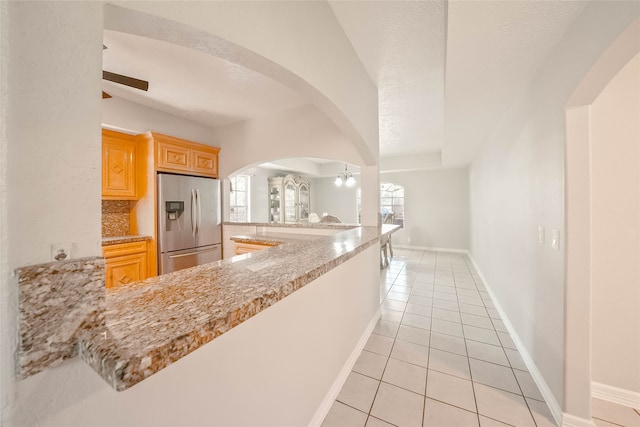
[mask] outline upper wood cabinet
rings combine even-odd
[[[102,129],[102,199],[131,200],[137,200],[139,197],[136,179],[137,175],[136,160],[136,144],[133,136],[113,131]]]
[[[156,133],[151,133],[155,143],[156,159],[155,169],[160,171],[184,173],[194,175],[213,177],[218,177],[218,158],[219,148],[193,142],[169,136]]]

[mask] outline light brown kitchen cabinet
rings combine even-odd
[[[105,266],[106,286],[107,288],[129,284],[147,278],[147,241],[137,242],[117,244],[103,247],[103,255],[105,258]]]
[[[156,145],[156,159],[155,170],[160,171],[182,173],[194,175],[218,178],[218,158],[219,148],[206,145],[156,133],[151,133]]]
[[[267,249],[276,245],[267,245],[257,244],[243,243],[235,242],[235,255],[239,255],[260,250]]]
[[[136,144],[133,136],[104,129],[102,131],[102,199],[111,200],[136,200],[139,198],[136,178]]]

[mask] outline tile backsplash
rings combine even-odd
[[[130,233],[130,202],[125,200],[102,200],[102,237],[111,237],[129,235]]]

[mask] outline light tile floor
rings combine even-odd
[[[388,267],[381,271],[381,317],[323,423],[323,427],[390,426],[456,426],[518,426],[556,426],[553,418],[480,279],[466,255],[452,253],[396,249]],[[597,426],[626,425],[636,412],[614,411],[611,407],[601,404],[594,407]]]

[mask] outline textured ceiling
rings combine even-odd
[[[440,166],[463,166],[469,163],[535,76],[536,72],[585,6],[586,1],[438,1],[336,1],[329,2],[336,17],[379,92],[380,155],[393,160],[397,167],[405,158],[415,170],[417,159],[430,159],[425,167],[434,168],[433,159],[439,159]],[[111,31],[105,31],[104,69],[110,71],[148,80],[151,88],[145,93],[105,81],[102,88],[111,94],[162,111],[214,127],[303,105],[307,102],[292,90],[260,74],[215,57],[171,44]]]
[[[444,63],[445,41],[444,34],[445,6],[443,1],[329,1],[334,13],[379,91],[380,156],[393,156],[440,150],[443,141]]]
[[[467,164],[514,104],[525,87],[533,80],[534,76],[554,47],[563,37],[571,23],[583,9],[587,2],[573,1],[450,1],[448,9],[448,29],[445,98],[444,112],[446,133],[442,154],[443,165],[463,165]]]
[[[109,48],[103,51],[103,69],[109,71],[149,81],[149,91],[145,92],[103,80],[103,90],[114,96],[180,117],[214,127],[273,113],[302,105],[306,103],[297,93],[285,86],[249,69],[201,52],[164,42],[119,32],[105,30],[103,43]]]

